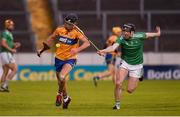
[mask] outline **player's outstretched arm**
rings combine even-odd
[[[50,36],[49,37],[44,43],[43,41],[43,48],[39,50],[37,50],[37,56],[39,56],[40,57],[43,52],[51,48],[50,47],[50,46],[53,40],[53,36],[52,35]]]
[[[97,51],[98,54],[102,56],[103,56],[107,53],[110,52],[115,51],[115,49],[120,45],[118,43],[114,43],[113,45],[106,48],[102,50]]]
[[[159,37],[161,35],[161,31],[159,26],[156,26],[156,32],[152,33],[154,32],[150,33],[146,33],[146,38],[148,38]]]

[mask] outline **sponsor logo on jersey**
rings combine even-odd
[[[78,41],[78,39],[73,39],[61,36],[59,36],[58,39],[58,41],[64,44],[71,45],[73,45],[77,43]]]

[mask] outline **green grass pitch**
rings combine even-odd
[[[10,82],[10,93],[0,93],[0,115],[37,115],[35,116],[56,115],[61,116],[76,115],[80,116],[87,115],[106,116],[137,115],[135,116],[144,115],[149,115],[153,116],[158,115],[158,116],[163,115],[180,115],[180,80],[145,80],[139,84],[138,88],[133,94],[129,94],[124,91],[123,96],[121,103],[121,110],[111,110],[114,103],[113,90],[113,83],[110,81],[100,81],[97,88],[92,85],[94,84],[90,81],[68,81],[68,90],[69,94],[72,98],[72,102],[67,110],[64,110],[60,107],[55,107],[55,99],[57,88],[57,82],[53,81],[24,82],[20,81],[14,82]],[[123,87],[126,89],[126,82]]]

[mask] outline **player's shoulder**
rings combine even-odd
[[[112,35],[108,38],[113,39],[117,39],[117,36],[116,35]]]
[[[7,30],[3,30],[1,33],[2,36],[9,35],[11,33]]]
[[[120,43],[124,40],[123,36],[119,36],[121,37],[117,37],[116,42],[116,43]]]
[[[62,33],[66,32],[66,30],[64,26],[62,25],[63,26],[58,26],[55,30],[56,33]]]
[[[10,32],[8,30],[4,30],[3,29],[2,34],[8,34]]]
[[[72,32],[74,35],[83,36],[84,32],[82,30],[80,31],[75,28],[73,28]]]
[[[118,38],[113,35],[112,35],[110,36],[109,36],[108,40],[111,41],[112,41],[116,38]]]
[[[62,25],[61,25],[57,27],[56,30],[65,30],[65,27]]]

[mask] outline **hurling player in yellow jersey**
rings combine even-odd
[[[40,56],[44,51],[49,49],[52,42],[58,42],[56,43],[55,62],[56,74],[58,82],[58,87],[59,85],[58,92],[56,98],[56,106],[60,106],[62,103],[63,109],[67,109],[68,107],[69,102],[70,104],[71,98],[67,95],[66,84],[66,77],[72,69],[76,63],[77,58],[77,54],[81,51],[90,46],[90,44],[86,37],[82,35],[79,31],[77,31],[75,26],[73,25],[77,23],[78,18],[76,14],[70,14],[66,16],[64,20],[64,25],[57,27],[57,28],[52,35],[50,35],[46,42],[43,43],[44,46],[43,49],[37,52],[38,56],[40,57]],[[83,41],[82,45],[79,46],[79,41]]]
[[[110,52],[105,55],[105,59],[108,69],[105,71],[101,73],[100,73],[93,77],[93,81],[95,86],[97,86],[97,80],[99,80],[111,75],[112,75],[113,83],[115,79],[115,67],[116,57],[117,57],[119,53],[118,54],[117,50],[114,51]],[[106,47],[112,46],[116,41],[117,38],[121,36],[121,33],[122,31],[120,27],[113,27],[112,30],[112,35],[107,39],[106,43]]]

